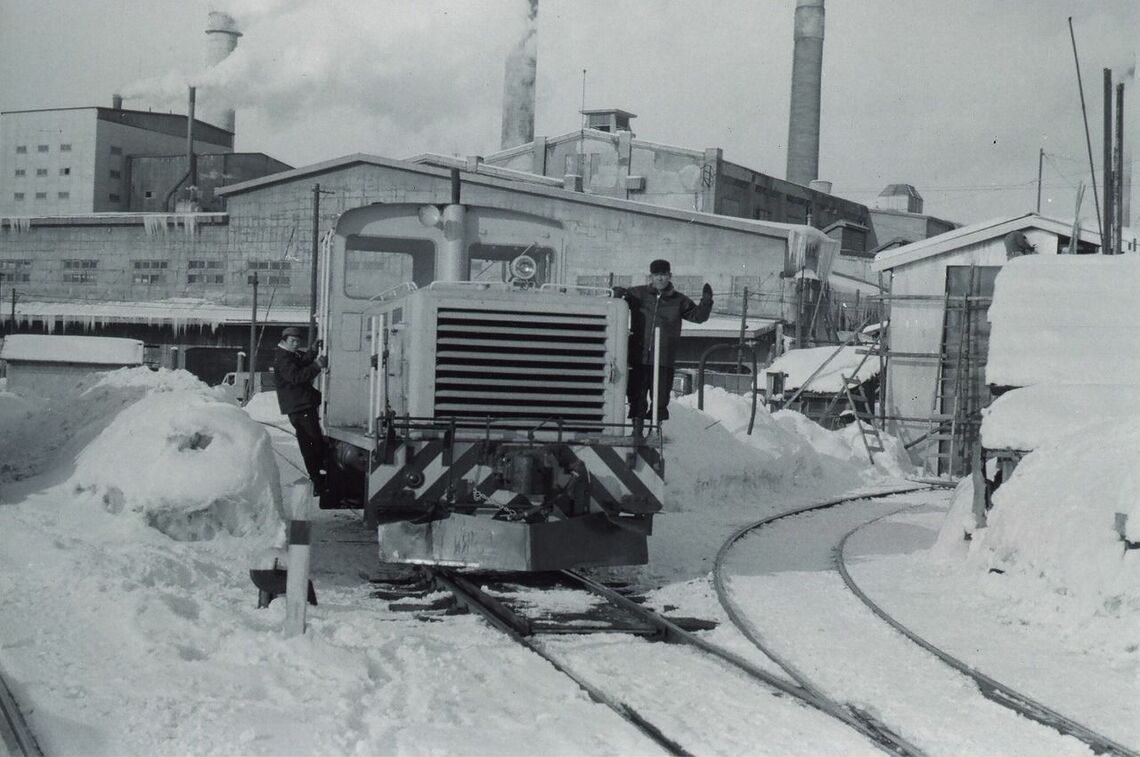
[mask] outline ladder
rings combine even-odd
[[[848,407],[854,416],[864,447],[867,452],[870,463],[874,465],[874,454],[885,451],[884,444],[878,430],[874,424],[874,417],[871,404],[864,390],[863,384],[853,377],[849,377],[841,375],[843,386],[843,394],[845,395]]]
[[[839,403],[845,398],[846,392],[846,387],[840,389],[831,399],[820,416],[818,422],[822,425],[831,415]],[[864,355],[864,356],[852,371],[851,378],[854,379],[858,376],[859,371],[872,355],[879,356],[879,347],[877,344],[867,345],[867,350],[856,349]],[[845,383],[848,380],[840,374]]]
[[[968,296],[952,297],[948,292],[944,302],[944,315],[937,373],[929,429],[926,438],[929,451],[925,459],[925,472],[933,477],[953,476],[957,467],[964,423],[969,403],[970,375],[971,310]],[[956,301],[960,301],[960,329],[956,346],[952,346],[951,330],[954,312],[958,312]],[[973,292],[972,283],[968,291]]]

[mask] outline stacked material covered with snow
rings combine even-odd
[[[224,533],[235,535],[277,535],[283,522],[280,482],[270,440],[264,428],[214,390],[184,371],[154,371],[132,367],[93,376],[66,397],[23,396],[10,392],[0,393],[0,420],[10,432],[1,443],[6,462],[0,476],[14,483],[68,462],[66,479],[56,483],[69,493],[67,499],[74,506],[126,518],[178,540],[207,540]]]
[[[1041,606],[1041,613],[1140,617],[1140,551],[1127,546],[1140,541],[1140,334],[1135,322],[1140,300],[1140,258],[1133,256],[1027,256],[1010,261],[998,276],[990,316],[993,325],[986,380],[994,384],[1023,387],[1006,392],[983,413],[982,434],[985,448],[1033,450],[1021,460],[1011,477],[994,492],[985,528],[976,529],[972,515],[972,489],[968,482],[960,488],[940,536],[936,555],[967,555],[966,565],[1004,573],[1012,580],[1041,585],[1040,594],[1054,600]]]
[[[880,367],[879,360],[873,356],[865,360],[867,346],[826,346],[793,350],[781,355],[762,373],[761,382],[767,374],[781,372],[787,374],[784,383],[785,391],[793,391],[802,387],[811,378],[806,391],[834,394],[843,390],[843,377],[853,378],[860,384],[879,374]],[[818,370],[818,374],[811,377]]]

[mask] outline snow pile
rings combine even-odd
[[[1131,638],[1134,644],[1136,619],[1140,614],[1140,550],[1128,549],[1125,541],[1140,543],[1140,416],[1090,425],[1079,432],[1056,439],[1023,458],[1013,474],[994,494],[986,528],[974,530],[972,514],[972,483],[968,478],[960,486],[932,554],[943,559],[959,560],[965,555],[964,567],[983,573],[1001,572],[1006,580],[1028,585],[1016,594],[1026,597],[1026,606],[1013,611],[1076,630],[1093,616],[1116,619],[1132,628]],[[1118,517],[1123,516],[1123,538],[1117,530]],[[963,540],[963,533],[973,533],[969,541]]]
[[[210,539],[222,532],[238,536],[273,533],[284,521],[279,477],[268,434],[237,407],[214,399],[207,393],[187,389],[150,393],[120,413],[78,457],[76,470],[67,483],[77,491],[97,497],[110,514],[129,513],[139,516],[143,522],[177,540]]]
[[[1140,418],[1140,385],[1051,385],[1045,384],[1008,391],[983,410],[982,443],[988,449],[1033,450],[1049,441],[1084,429],[1088,429],[1123,416]]]
[[[57,477],[39,484],[65,484],[69,492],[81,493],[111,514],[127,514],[175,539],[208,539],[222,532],[238,535],[275,533],[283,522],[280,483],[272,448],[264,428],[227,400],[223,390],[208,387],[186,371],[155,371],[138,367],[88,375],[73,389],[58,395],[0,392],[0,420],[6,432],[0,436],[0,481],[17,482],[53,470]]]
[[[715,387],[705,386],[703,412],[696,410],[698,397],[695,393],[678,398],[671,407],[691,408],[692,415],[674,412],[674,420],[666,423],[667,447],[667,480],[672,488],[674,481],[684,481],[696,491],[715,487],[721,496],[726,486],[741,486],[750,491],[759,483],[770,489],[786,491],[810,481],[814,487],[837,492],[887,476],[902,477],[914,471],[897,441],[891,443],[886,454],[878,455],[874,469],[867,466],[867,455],[854,425],[838,431],[828,431],[796,411],[782,411],[771,415],[761,402],[757,404],[752,433],[747,434],[752,402],[747,398]],[[682,434],[674,431],[679,427],[686,429]]]
[[[992,327],[985,381],[996,386],[1025,386],[1042,383],[1065,384],[1136,384],[1140,377],[1140,329],[1136,328],[1140,299],[1140,256],[1069,255],[1051,256],[1023,256],[1008,262],[996,278],[993,304],[988,315]]]

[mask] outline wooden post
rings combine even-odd
[[[311,528],[310,508],[312,498],[307,484],[294,485],[292,496],[292,518],[289,522],[288,533],[285,633],[286,637],[301,635],[305,630],[310,568]]]
[[[975,528],[986,528],[987,510],[986,482],[981,443],[974,445],[972,454],[973,480],[973,511]]]

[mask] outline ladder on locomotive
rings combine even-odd
[[[959,296],[946,295],[937,371],[928,432],[926,436],[928,451],[924,461],[925,474],[935,477],[953,476],[958,456],[970,385],[970,358],[971,310],[969,296],[973,291],[972,284],[968,295]],[[960,312],[960,332],[955,340],[952,330],[955,312]]]

